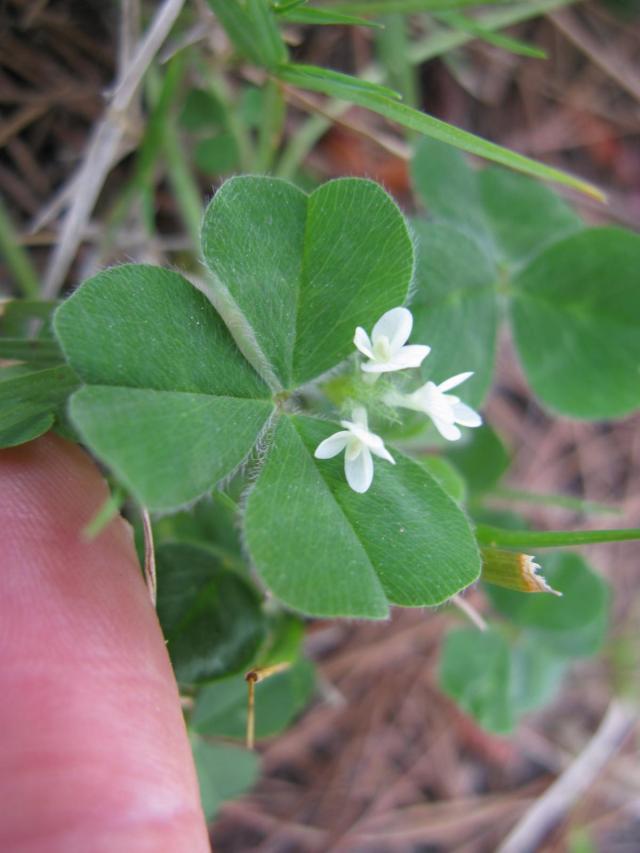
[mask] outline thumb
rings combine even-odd
[[[210,850],[177,690],[161,632],[140,573],[129,527],[118,517],[91,543],[82,540],[81,531],[104,501],[108,491],[94,464],[80,449],[50,434],[28,445],[0,451],[0,817],[0,849],[21,853],[105,853],[114,851],[166,853],[202,852]]]

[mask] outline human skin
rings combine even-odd
[[[26,445],[0,451],[0,850],[15,853],[207,853],[210,849],[177,690],[162,635],[139,568],[130,528],[121,518],[115,519],[90,543],[81,534],[109,493],[97,467],[81,449],[50,434]]]

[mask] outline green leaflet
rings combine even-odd
[[[454,444],[447,450],[447,457],[463,475],[464,479],[472,493],[483,493],[494,487],[500,478],[508,469],[510,461],[509,454],[497,433],[487,423],[479,428],[473,429],[466,437],[466,441]]]
[[[432,217],[463,231],[480,245],[497,266],[520,267],[547,246],[583,228],[582,221],[551,189],[529,178],[498,168],[472,169],[460,151],[435,140],[425,139],[418,146],[412,162],[412,175],[414,186]]]
[[[460,390],[461,399],[474,407],[480,405],[489,389],[494,368],[495,346],[499,315],[494,285],[497,279],[495,266],[470,237],[447,225],[413,221],[413,227],[416,238],[417,257],[415,282],[416,288],[411,307],[414,318],[413,339],[430,345],[433,349],[420,368],[423,380],[430,379],[438,383],[458,373],[473,371],[473,375]]]
[[[156,554],[158,585],[157,611],[178,681],[190,685],[221,678],[249,667],[264,637],[265,625],[258,596],[253,586],[236,573],[223,569],[216,557],[202,547],[181,543],[168,543],[159,547]]]
[[[640,405],[640,302],[637,285],[640,262],[640,237],[617,228],[585,229],[580,219],[551,190],[517,175],[492,168],[472,170],[457,151],[429,140],[420,145],[413,162],[414,184],[438,223],[418,223],[417,323],[421,336],[435,349],[421,369],[439,372],[435,356],[458,363],[463,356],[476,372],[468,387],[479,399],[490,378],[498,298],[508,302],[516,345],[529,383],[544,405],[561,414],[588,419],[610,418],[628,414]],[[478,245],[474,259],[471,243]]]
[[[483,633],[471,627],[452,631],[445,637],[439,671],[439,684],[442,690],[453,699],[485,729],[501,734],[508,734],[513,730],[520,716],[551,700],[558,688],[567,667],[567,660],[540,646],[531,635],[524,634],[511,645],[504,634],[495,628]]]
[[[475,718],[482,726],[491,731],[505,733],[513,730],[514,716],[509,697],[509,686],[510,664],[509,647],[499,632],[495,630],[480,632],[476,629],[460,629],[449,632],[445,638],[439,670],[439,683],[442,690],[459,704],[461,708]]]
[[[594,419],[620,417],[635,410],[640,404],[640,236],[614,227],[585,230],[553,245],[524,270],[513,283],[511,314],[517,348],[529,381],[534,391],[549,409],[577,418]]]
[[[257,754],[238,746],[222,743],[211,743],[196,735],[191,733],[191,742],[195,766],[197,772],[202,806],[206,818],[209,822],[214,818],[219,808],[226,800],[236,798],[250,788],[258,780],[259,770],[259,758]]]
[[[305,417],[281,418],[275,431],[271,450],[247,502],[245,521],[246,544],[258,571],[277,596],[296,609],[316,616],[353,616],[385,618],[389,605],[420,606],[439,604],[478,578],[480,567],[478,551],[464,514],[419,464],[394,451],[396,466],[377,459],[373,484],[366,494],[353,493],[344,479],[342,456],[329,460],[315,460],[312,453],[320,442],[337,429],[334,425]]]
[[[511,623],[509,634],[495,629],[482,634],[474,629],[455,630],[445,637],[439,675],[440,687],[487,729],[502,733],[511,731],[521,715],[549,701],[560,686],[561,680],[571,659],[589,656],[597,652],[603,644],[608,623],[609,589],[607,583],[596,574],[582,558],[574,554],[555,554],[543,560],[544,575],[554,589],[562,591],[563,597],[515,592],[491,585],[484,587],[494,607]]]
[[[106,461],[142,504],[152,509],[174,509],[202,494],[233,469],[248,455],[273,408],[265,385],[239,353],[229,333],[206,298],[177,273],[153,267],[128,265],[108,270],[85,283],[56,311],[55,328],[66,357],[87,384],[73,396],[69,410],[75,426],[99,457]]]
[[[202,237],[205,260],[213,274],[210,295],[246,357],[276,388],[292,389],[327,371],[353,352],[353,334],[358,324],[368,328],[387,310],[404,303],[413,271],[413,250],[404,219],[395,204],[377,184],[359,179],[341,179],[324,184],[309,196],[283,180],[257,177],[241,177],[229,179],[215,195],[205,214]]]
[[[3,377],[8,371],[0,371],[0,447],[8,447],[18,445],[37,437],[45,432],[53,425],[55,412],[62,406],[67,398],[78,387],[78,377],[66,364],[41,370],[32,371],[21,367],[20,372]]]

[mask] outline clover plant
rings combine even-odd
[[[220,749],[207,736],[243,737],[247,719],[243,672],[278,671],[257,688],[257,737],[280,732],[314,694],[314,670],[301,652],[305,618],[387,619],[393,606],[419,608],[441,606],[481,580],[489,602],[490,630],[456,629],[445,640],[439,675],[442,688],[488,729],[510,731],[520,715],[550,698],[571,659],[597,652],[606,636],[609,587],[579,556],[563,553],[533,558],[532,550],[640,537],[639,530],[533,531],[519,517],[490,515],[484,503],[509,465],[508,453],[481,413],[492,382],[498,330],[508,323],[527,383],[542,407],[560,416],[594,420],[622,417],[640,408],[640,238],[623,228],[590,228],[551,188],[497,166],[474,168],[449,143],[534,175],[591,191],[583,183],[472,136],[398,102],[395,93],[377,84],[289,61],[280,21],[362,23],[355,16],[298,3],[208,0],[241,58],[263,69],[273,86],[292,84],[361,104],[424,134],[411,163],[419,213],[409,221],[384,188],[369,180],[340,177],[307,192],[281,178],[253,175],[233,176],[216,190],[201,221],[201,268],[190,272],[139,264],[112,266],[86,281],[58,306],[32,299],[7,303],[1,321],[0,357],[13,360],[0,380],[0,447],[14,446],[54,428],[84,445],[106,467],[114,496],[96,520],[96,529],[124,503],[131,518],[146,517],[146,559],[155,551],[158,613],[181,689],[193,699],[189,720],[207,811],[256,778],[254,757],[238,751],[238,779],[215,776]],[[181,120],[198,130],[201,97],[189,97]],[[39,336],[30,335],[34,319],[43,325]]]

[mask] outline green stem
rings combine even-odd
[[[265,86],[261,125],[259,130],[258,149],[256,157],[255,168],[257,173],[266,173],[271,169],[282,137],[286,107],[281,85],[277,80],[269,79]]]
[[[88,541],[95,539],[107,525],[118,513],[126,497],[125,492],[119,486],[115,486],[112,492],[103,503],[93,517],[84,528],[82,532],[83,538]]]
[[[37,276],[27,254],[18,241],[14,229],[4,205],[0,198],[0,251],[13,275],[16,283],[24,296],[36,299],[39,297],[39,285]]]
[[[208,88],[222,106],[224,114],[224,125],[235,140],[239,152],[240,168],[242,172],[253,172],[255,158],[254,148],[247,128],[239,116],[239,111],[231,103],[231,97],[225,81],[222,77],[214,77],[210,74],[207,78],[206,84]]]
[[[407,37],[407,23],[404,16],[395,14],[385,16],[382,20],[384,27],[377,36],[377,41],[380,58],[386,70],[388,79],[388,85],[402,94],[404,102],[413,107],[419,107],[419,101],[416,80],[415,69],[409,57],[410,42]]]
[[[573,531],[547,531],[509,530],[483,525],[478,525],[475,530],[477,539],[480,544],[495,547],[526,548],[549,548],[566,547],[620,541],[636,540],[640,539],[640,528],[621,529]]]
[[[199,253],[201,224],[203,215],[202,198],[194,178],[187,164],[174,120],[170,117],[166,122],[163,130],[164,136],[164,152],[168,167],[167,174],[173,189],[182,218],[191,238],[195,250]]]
[[[498,487],[486,495],[486,499],[514,502],[522,502],[535,505],[554,506],[583,513],[606,514],[615,514],[620,515],[622,511],[618,508],[610,505],[578,498],[566,495],[538,493],[534,493],[506,488]]]
[[[120,195],[109,216],[105,248],[113,243],[115,231],[125,220],[137,198],[143,196],[143,204],[147,204],[149,197],[153,198],[155,188],[154,173],[158,158],[162,151],[164,130],[170,109],[175,99],[179,85],[183,78],[185,65],[183,55],[179,52],[167,65],[165,75],[161,80],[155,67],[151,66],[147,74],[146,91],[152,110],[136,158],[133,176]],[[143,219],[148,222],[148,214]]]
[[[331,120],[322,115],[311,115],[291,137],[280,158],[275,174],[281,178],[292,179],[302,163],[318,141],[331,125]]]

